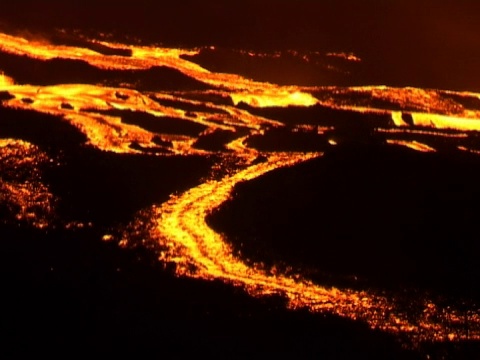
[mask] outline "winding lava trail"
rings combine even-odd
[[[140,127],[123,123],[118,116],[106,115],[104,111],[119,110],[147,113],[161,122],[170,117],[199,123],[207,127],[206,134],[219,130],[248,130],[249,135],[260,134],[266,129],[284,126],[280,123],[254,115],[235,106],[241,101],[254,107],[321,106],[338,110],[347,110],[359,113],[381,113],[392,117],[392,126],[374,125],[374,131],[390,137],[388,144],[406,146],[419,151],[437,151],[432,147],[417,140],[411,140],[411,136],[429,135],[448,139],[460,150],[477,153],[467,140],[480,129],[480,109],[461,104],[478,104],[480,94],[409,88],[398,89],[381,86],[369,86],[353,88],[280,86],[247,79],[238,75],[211,72],[194,63],[184,59],[180,55],[195,55],[198,51],[139,46],[100,42],[106,46],[131,50],[132,57],[107,56],[79,47],[53,45],[43,42],[36,42],[5,34],[0,34],[0,51],[41,61],[58,58],[83,61],[102,70],[112,69],[129,71],[150,68],[154,66],[167,66],[217,89],[204,91],[206,95],[220,95],[231,99],[234,105],[223,105],[205,100],[206,107],[218,111],[214,118],[207,112],[198,111],[192,119],[185,110],[159,104],[151,99],[178,100],[195,105],[199,104],[188,91],[143,93],[132,88],[108,87],[97,84],[61,84],[50,86],[18,84],[6,74],[0,73],[0,90],[6,91],[14,97],[2,105],[18,109],[30,109],[59,116],[76,127],[88,137],[89,144],[103,151],[138,154],[142,152],[129,146],[134,142],[146,150],[158,148],[154,140],[157,135],[165,142],[170,142],[173,146],[165,149],[170,155],[209,154],[192,146],[196,137],[156,134]],[[296,275],[290,276],[249,266],[234,256],[227,240],[207,226],[205,217],[228,199],[236,183],[253,179],[278,168],[292,165],[322,155],[318,153],[277,152],[261,153],[246,147],[243,136],[225,145],[225,151],[220,157],[234,156],[245,164],[219,180],[208,180],[163,204],[153,207],[151,219],[155,226],[150,239],[167,245],[168,250],[162,254],[162,260],[177,263],[178,274],[205,279],[218,279],[244,287],[251,295],[258,296],[275,293],[286,297],[291,308],[305,307],[314,312],[326,312],[366,322],[371,327],[404,336],[414,345],[426,341],[480,340],[480,314],[477,308],[465,313],[452,308],[441,308],[426,298],[423,311],[413,314],[398,305],[394,297],[375,294],[371,291],[358,291],[323,287]],[[219,167],[228,170],[228,165],[220,163]],[[386,106],[375,107],[379,100]],[[452,100],[452,96],[462,100],[458,103]],[[358,97],[369,100],[357,103]],[[469,329],[464,329],[467,316]],[[410,116],[409,122],[405,122],[405,114]],[[265,160],[259,163],[259,154]]]
[[[440,310],[431,302],[427,302],[422,315],[414,319],[396,308],[395,300],[364,291],[344,290],[323,287],[303,279],[299,276],[287,276],[280,274],[271,274],[260,268],[250,267],[233,255],[224,238],[209,227],[205,220],[210,212],[229,199],[235,184],[253,179],[277,168],[293,165],[321,155],[317,154],[298,154],[287,153],[271,155],[265,163],[250,166],[218,181],[210,181],[193,188],[181,195],[172,197],[170,201],[154,209],[154,220],[157,225],[153,236],[171,249],[162,255],[162,260],[178,263],[177,274],[206,279],[220,279],[243,287],[254,296],[279,294],[287,297],[290,308],[307,308],[315,312],[328,312],[352,319],[364,321],[374,328],[406,336],[414,346],[423,341],[440,341],[478,338],[480,334],[478,314],[470,313],[474,326],[468,334],[461,331],[464,323],[464,315],[452,310]]]

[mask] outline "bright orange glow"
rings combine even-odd
[[[250,267],[232,255],[232,251],[220,234],[213,231],[205,222],[205,218],[209,213],[228,199],[235,184],[252,179],[281,166],[289,166],[319,155],[309,154],[280,153],[272,156],[264,163],[250,166],[219,181],[209,181],[178,196],[172,197],[170,201],[152,210],[157,226],[152,235],[170,249],[162,255],[161,260],[178,263],[178,274],[207,279],[221,279],[244,287],[255,296],[276,293],[285,295],[289,300],[289,306],[293,308],[307,307],[314,311],[327,311],[353,319],[361,319],[369,323],[371,327],[393,332],[409,333],[413,341],[433,340],[442,341],[452,338],[451,328],[462,323],[461,314],[455,311],[439,311],[433,306],[427,307],[420,317],[413,319],[401,313],[394,313],[395,303],[384,297],[366,292],[322,287],[300,278],[285,276],[281,274],[269,274],[261,268]],[[476,329],[472,329],[468,338],[480,338],[480,316],[474,313],[471,318]],[[466,334],[457,334],[455,338],[465,338]]]
[[[0,160],[3,166],[2,173],[11,179],[7,181],[0,178],[0,197],[3,205],[10,209],[16,221],[25,222],[37,228],[43,228],[48,227],[53,216],[55,204],[55,198],[49,191],[48,187],[43,184],[40,177],[38,167],[42,163],[49,161],[48,157],[36,147],[28,142],[12,139],[0,139]],[[26,182],[24,178],[17,180],[11,173],[17,171],[22,171],[28,174]]]
[[[398,111],[393,111],[392,114],[392,119],[395,125],[399,127],[408,126],[408,125],[402,118],[402,113]]]
[[[403,146],[422,152],[434,152],[437,151],[433,148],[425,144],[415,141],[395,140],[387,140],[387,143],[392,144]]]
[[[340,58],[346,60],[354,62],[359,62],[363,61],[359,57],[352,53],[346,53],[340,52],[342,53],[327,53],[327,56],[332,57]]]
[[[312,106],[319,102],[311,95],[297,91],[293,92],[287,91],[265,91],[258,94],[254,93],[235,93],[231,94],[234,103],[237,104],[243,102],[255,107],[271,107],[276,106],[280,107],[293,106]]]
[[[122,122],[117,110],[149,114],[154,122],[168,121],[168,117],[206,127],[203,134],[208,135],[217,130],[241,131],[236,139],[223,144],[225,151],[218,151],[219,165],[227,175],[220,179],[207,179],[201,184],[151,209],[151,219],[156,225],[150,239],[167,245],[168,250],[162,254],[162,260],[177,263],[179,275],[208,279],[220,279],[243,287],[256,296],[277,293],[287,297],[291,308],[305,307],[313,311],[328,312],[352,319],[361,319],[372,327],[395,333],[407,333],[413,341],[438,341],[467,339],[466,332],[451,330],[462,328],[462,317],[456,309],[442,309],[431,303],[426,304],[424,311],[412,316],[397,309],[395,300],[367,291],[327,288],[298,277],[289,277],[279,273],[273,275],[260,267],[250,267],[233,255],[226,239],[207,226],[205,217],[229,198],[235,184],[255,178],[278,168],[290,166],[322,155],[318,153],[264,152],[249,148],[246,141],[250,135],[264,134],[266,129],[286,126],[281,122],[257,116],[235,106],[242,101],[256,108],[322,105],[331,109],[381,114],[389,115],[394,123],[373,125],[374,129],[387,139],[387,143],[404,146],[423,152],[436,150],[420,141],[410,140],[412,136],[440,136],[450,141],[459,141],[469,136],[468,132],[480,130],[480,112],[458,103],[444,95],[480,98],[480,94],[379,86],[351,87],[310,87],[282,86],[250,80],[238,75],[211,72],[190,61],[183,59],[180,55],[195,55],[199,50],[171,49],[103,42],[104,45],[132,50],[132,57],[106,56],[88,49],[32,41],[0,33],[0,51],[44,60],[57,58],[82,60],[98,68],[124,70],[148,69],[154,66],[167,66],[215,88],[207,91],[141,92],[127,88],[80,84],[46,86],[16,85],[15,80],[0,74],[0,89],[10,93],[16,98],[2,102],[6,106],[21,109],[31,109],[60,116],[87,136],[89,144],[101,150],[122,153],[142,153],[133,143],[144,149],[161,149],[168,155],[208,154],[210,151],[194,148],[199,136],[156,132]],[[33,218],[37,227],[48,226],[48,221],[38,215],[31,216],[31,204],[40,204],[42,209],[53,209],[54,198],[38,179],[33,185],[0,183],[12,202],[20,205],[19,219]],[[0,155],[10,154],[14,150],[25,155],[23,161],[47,159],[33,145],[15,140],[0,140]],[[298,125],[292,131],[306,130],[327,136],[326,141],[336,146],[335,126],[324,126],[320,123]],[[480,339],[480,314],[471,312],[468,339]],[[230,100],[234,103],[192,100],[199,93]],[[353,62],[361,60],[352,54],[330,54]],[[234,156],[239,164],[231,168],[221,161]],[[188,111],[174,105],[175,100],[199,110]],[[413,124],[408,124],[402,117],[403,108],[412,116]],[[113,237],[107,233],[103,239],[108,242]],[[397,138],[403,134],[409,135],[409,140]],[[164,100],[165,105],[151,99]],[[334,111],[329,120],[335,122]],[[129,239],[123,239],[121,245],[127,244]],[[460,146],[461,150],[476,152]],[[84,225],[72,223],[71,227]]]
[[[7,88],[11,85],[15,84],[14,83],[13,79],[12,79],[5,75],[0,72],[0,88],[6,89]]]
[[[456,139],[468,138],[468,133],[458,132],[453,133],[451,132],[446,132],[431,130],[415,129],[411,128],[407,129],[399,129],[395,128],[385,129],[379,128],[375,130],[380,133],[393,134],[405,134],[418,135],[420,136],[425,135],[429,136],[442,137]]]
[[[458,149],[464,151],[469,152],[473,154],[480,155],[480,150],[470,149],[464,146],[458,146]]]
[[[328,107],[361,112],[382,113],[390,113],[396,126],[406,126],[405,121],[401,118],[402,112],[398,108],[405,109],[407,113],[411,113],[413,117],[418,119],[415,125],[431,127],[460,129],[458,130],[475,128],[475,125],[463,125],[462,122],[468,119],[475,120],[471,123],[479,123],[480,113],[477,109],[471,109],[452,100],[448,95],[454,95],[460,98],[479,98],[480,94],[468,92],[461,92],[429,90],[414,88],[395,88],[384,86],[364,86],[362,87],[338,88],[334,87],[320,88],[315,88],[316,92],[328,94],[328,99],[322,99],[319,103]],[[424,120],[432,118],[432,122]],[[380,108],[378,102],[383,103]]]
[[[475,118],[468,118],[442,115],[419,113],[412,114],[415,126],[431,127],[438,129],[453,129],[461,131],[480,131],[480,122],[478,114],[474,114]]]

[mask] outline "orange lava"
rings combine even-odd
[[[155,133],[134,125],[122,123],[120,117],[104,114],[104,110],[125,110],[148,113],[160,122],[169,117],[200,124],[207,127],[206,133],[216,130],[246,130],[248,134],[231,141],[219,155],[234,156],[242,160],[242,165],[220,180],[207,179],[204,183],[152,208],[152,216],[156,226],[150,239],[168,245],[169,250],[162,254],[162,260],[177,263],[179,275],[208,279],[220,279],[243,287],[254,296],[277,293],[288,297],[290,308],[307,307],[312,311],[327,312],[366,322],[372,327],[395,333],[406,333],[414,342],[427,341],[446,341],[466,339],[480,339],[480,313],[472,310],[469,316],[470,329],[468,333],[464,330],[462,318],[457,310],[440,308],[430,301],[425,306],[425,310],[414,317],[397,309],[395,300],[366,291],[343,290],[324,287],[301,278],[268,273],[260,268],[251,267],[234,256],[226,240],[206,225],[205,217],[229,198],[235,184],[255,178],[275,169],[296,164],[321,155],[317,153],[273,152],[260,152],[245,145],[249,135],[261,133],[267,128],[285,126],[281,123],[250,114],[234,105],[244,102],[254,107],[277,107],[322,105],[334,109],[345,109],[361,113],[367,112],[389,114],[392,120],[392,127],[379,126],[374,129],[387,137],[387,143],[404,146],[419,151],[437,151],[432,147],[416,140],[398,139],[399,135],[430,135],[461,139],[468,137],[470,132],[480,130],[480,111],[458,103],[445,95],[451,94],[466,98],[480,98],[480,94],[379,86],[371,86],[350,88],[281,86],[252,80],[237,75],[211,72],[180,56],[196,54],[198,50],[173,49],[112,43],[103,45],[132,50],[132,57],[107,56],[88,49],[32,41],[0,33],[0,51],[43,60],[57,58],[81,60],[101,69],[131,70],[165,66],[175,69],[190,77],[217,88],[203,93],[232,99],[233,105],[217,104],[213,102],[192,100],[188,91],[143,93],[132,89],[80,84],[46,86],[16,85],[14,80],[0,73],[0,91],[7,91],[16,98],[4,101],[4,106],[55,114],[74,125],[87,136],[89,144],[101,150],[122,153],[138,153],[143,152],[130,146],[137,143],[142,149],[152,149],[164,146],[154,142],[155,136],[172,143],[172,147],[164,147],[171,154],[209,154],[207,150],[197,150],[193,145],[197,138],[192,136]],[[194,111],[194,116],[179,108],[160,104],[152,100],[151,95],[158,99],[178,100],[191,105],[204,104],[210,111],[219,111],[214,117],[209,111]],[[33,189],[16,188],[1,183],[18,203],[30,201]],[[351,61],[361,61],[352,54],[330,54]],[[413,125],[402,117],[403,113],[411,115]],[[11,143],[2,139],[0,152]],[[318,135],[331,130],[319,126]],[[265,160],[259,163],[255,161],[260,155]],[[379,100],[383,101],[382,109],[376,105]],[[337,140],[329,139],[331,145],[337,144]],[[20,142],[14,146],[28,146]],[[41,188],[42,195],[49,192]],[[455,130],[454,134],[443,130]]]
[[[39,150],[36,146],[24,141],[13,139],[0,139],[0,163],[2,176],[0,176],[0,201],[9,211],[8,216],[13,216],[16,221],[27,224],[40,229],[47,228],[50,224],[54,214],[56,198],[50,192],[48,187],[41,181],[40,171],[38,169],[39,164],[44,163],[49,161],[48,156]],[[17,173],[24,173],[18,177]],[[6,220],[2,217],[2,221]],[[8,178],[8,180],[2,178]]]

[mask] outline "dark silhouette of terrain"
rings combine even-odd
[[[313,315],[305,311],[286,311],[282,300],[276,297],[255,300],[241,290],[217,281],[212,282],[174,277],[171,269],[165,269],[157,260],[155,254],[140,248],[123,250],[114,243],[103,243],[93,230],[61,231],[41,231],[16,226],[0,226],[2,249],[0,253],[0,278],[2,301],[0,328],[3,334],[1,353],[4,358],[33,354],[61,355],[65,348],[74,349],[77,354],[133,355],[176,356],[199,355],[217,358],[251,358],[289,355],[302,358],[349,359],[360,356],[371,359],[421,359],[413,352],[403,350],[390,336],[368,329],[365,325],[331,316]]]
[[[34,113],[0,108],[0,137],[13,137],[33,142],[55,160],[51,167],[42,168],[42,178],[61,199],[59,211],[66,220],[92,221],[93,227],[67,231],[60,226],[38,231],[23,223],[0,223],[0,292],[2,296],[0,357],[7,358],[58,354],[65,358],[64,347],[75,353],[137,356],[143,351],[161,357],[255,358],[394,359],[476,359],[480,353],[479,342],[424,345],[419,354],[405,350],[389,336],[342,318],[286,310],[281,298],[253,299],[241,290],[218,282],[174,278],[170,264],[166,269],[157,260],[157,253],[138,248],[126,250],[100,240],[106,227],[130,220],[135,211],[167,198],[168,194],[195,185],[209,170],[213,158],[176,157],[169,160],[108,154],[84,146],[86,138],[60,119]],[[312,125],[341,124],[333,134],[343,140],[335,152],[326,147],[327,157],[294,168],[276,171],[251,183],[238,185],[236,198],[210,220],[226,232],[243,254],[270,263],[279,260],[303,267],[323,268],[333,279],[312,269],[311,276],[336,285],[344,275],[346,285],[391,287],[409,286],[478,299],[478,267],[474,259],[479,250],[474,238],[478,199],[477,160],[467,154],[451,153],[457,147],[437,139],[426,139],[443,153],[424,155],[397,148],[383,150],[381,137],[370,140],[375,121],[350,121],[350,116],[333,113],[323,116],[292,111],[283,122],[292,126],[308,119]],[[479,3],[460,0],[367,2],[344,0],[332,2],[263,0],[166,2],[138,0],[133,4],[107,0],[80,2],[26,0],[0,3],[0,27],[39,36],[59,28],[121,41],[159,44],[177,47],[221,46],[225,49],[251,49],[261,51],[283,51],[354,52],[363,62],[350,67],[338,62],[334,71],[286,61],[282,65],[294,67],[291,73],[262,60],[246,63],[214,51],[204,65],[281,83],[308,83],[317,78],[320,84],[390,85],[479,91]],[[120,73],[95,69],[84,63],[57,59],[41,62],[0,53],[0,69],[22,84],[51,85],[74,82],[129,87],[145,91],[168,90],[203,90],[212,88],[166,68]],[[108,56],[128,57],[130,52],[68,38],[46,37],[53,42],[85,47]],[[182,97],[232,106],[231,97],[210,93],[192,92]],[[217,133],[199,140],[198,146],[220,149],[231,133]],[[472,97],[453,100],[476,110],[479,102]],[[273,146],[277,138],[269,133],[257,146]],[[471,133],[464,143],[478,150],[478,136]],[[168,148],[169,143],[157,137],[158,145]],[[0,101],[9,99],[9,94],[0,93]],[[290,147],[297,148],[301,141],[297,138]],[[391,106],[376,100],[376,107]],[[418,293],[407,295],[407,303]],[[233,63],[221,64],[220,57]],[[325,241],[325,234],[337,241]]]
[[[296,151],[322,151],[329,148],[326,143],[327,140],[333,140],[340,145],[349,144],[386,144],[386,140],[417,141],[445,153],[456,152],[460,146],[475,150],[480,149],[478,132],[471,131],[464,137],[458,137],[458,130],[452,129],[435,129],[415,125],[411,113],[406,109],[398,107],[402,112],[402,119],[410,128],[419,132],[387,132],[395,126],[389,112],[381,113],[363,113],[350,110],[335,109],[320,105],[316,105],[308,107],[290,106],[285,108],[275,107],[257,108],[241,102],[237,106],[253,114],[281,122],[287,126],[283,128],[273,128],[266,130],[264,136],[256,135],[252,136],[246,141],[250,146],[262,150],[275,150],[275,148]],[[475,101],[466,97],[463,102],[474,107]],[[310,125],[311,129],[295,129],[296,125]],[[315,135],[315,126],[320,127],[321,134]],[[378,103],[374,106],[387,107],[386,103],[382,104]]]
[[[284,300],[278,297],[254,299],[242,290],[217,281],[211,282],[174,277],[174,265],[159,263],[156,252],[134,243],[132,248],[121,249],[116,241],[106,242],[100,240],[111,225],[127,224],[138,210],[167,199],[170,194],[194,186],[212,166],[210,157],[156,157],[121,155],[102,152],[85,145],[86,137],[60,118],[35,112],[0,107],[0,137],[22,139],[33,143],[55,160],[52,164],[43,166],[41,179],[59,199],[55,226],[42,230],[32,228],[25,222],[0,221],[0,283],[2,301],[0,329],[3,335],[0,356],[7,358],[37,354],[60,355],[64,348],[75,349],[75,353],[119,355],[146,353],[161,356],[205,355],[210,357],[235,358],[272,356],[319,357],[330,359],[349,359],[359,355],[374,359],[403,359],[420,358],[417,353],[405,350],[389,335],[368,329],[364,324],[327,315],[313,315],[307,311],[286,311]],[[70,221],[92,222],[91,226],[67,228],[61,224]],[[146,244],[145,246],[161,249],[159,244]]]
[[[226,151],[225,145],[234,140],[240,137],[244,136],[248,134],[248,130],[242,129],[237,129],[235,132],[226,130],[217,129],[212,132],[200,135],[193,145],[196,148],[205,150],[210,151]]]
[[[195,63],[211,71],[223,73],[232,73],[237,74],[260,81],[265,81],[283,85],[321,86],[335,84],[340,86],[351,84],[350,73],[357,71],[358,64],[349,62],[341,59],[326,56],[326,54],[318,55],[310,55],[312,59],[305,55],[286,51],[282,53],[281,57],[268,53],[261,56],[250,55],[246,52],[240,52],[233,48],[204,48],[196,55],[183,55],[182,58]]]
[[[207,128],[207,126],[197,123],[179,118],[176,118],[168,116],[158,117],[145,112],[126,110],[109,110],[85,109],[84,111],[106,115],[120,117],[122,122],[126,124],[136,125],[148,131],[163,134],[172,134],[192,136],[197,136]]]
[[[172,156],[164,157],[141,155],[115,154],[96,150],[85,145],[86,137],[67,122],[60,118],[32,111],[18,110],[0,107],[0,137],[21,139],[35,144],[55,160],[44,167],[42,177],[54,195],[60,198],[58,211],[63,221],[92,222],[95,226],[103,228],[132,220],[136,212],[149,206],[167,200],[172,192],[185,190],[197,184],[201,178],[207,175],[214,161],[213,158],[194,156]]]
[[[132,57],[132,51],[129,49],[112,47],[96,42],[89,41],[83,38],[74,35],[79,35],[77,34],[70,34],[59,32],[54,33],[56,34],[49,34],[48,37],[49,42],[55,45],[62,45],[74,47],[79,47],[89,49],[103,55],[112,56]]]
[[[386,113],[385,114],[369,113],[362,113],[349,110],[335,109],[321,105],[315,105],[308,107],[299,106],[277,107],[269,107],[259,108],[251,106],[241,101],[237,106],[255,115],[261,116],[270,119],[279,121],[287,125],[297,125],[301,124],[314,125],[331,126],[348,128],[352,128],[360,126],[367,126],[371,128],[376,127],[388,127],[394,125],[390,115]],[[353,134],[356,131],[352,130]]]
[[[323,151],[327,148],[330,147],[325,136],[319,134],[315,131],[292,131],[293,129],[289,127],[275,127],[267,130],[261,135],[250,135],[246,141],[246,144],[251,147],[261,151],[302,151],[306,152]]]
[[[81,133],[66,121],[58,117],[41,113],[31,110],[21,110],[0,106],[0,136],[4,138],[11,138],[24,140],[34,144],[51,156],[57,155],[66,149],[73,148],[78,148],[86,143],[88,139],[85,135]]]
[[[177,70],[163,66],[158,66],[143,70],[108,70],[100,69],[80,60],[76,60],[56,58],[48,60],[40,60],[8,53],[0,52],[0,69],[7,75],[15,79],[16,84],[40,85],[44,86],[62,84],[100,84],[110,86],[130,87],[140,91],[181,90],[201,90],[212,89],[211,86],[183,74]]]
[[[480,110],[480,99],[476,96],[467,96],[463,93],[462,96],[455,94],[450,93],[448,94],[442,94],[445,98],[449,98],[465,107],[466,108],[474,110]]]
[[[0,102],[2,102],[6,100],[10,100],[14,98],[15,97],[8,92],[6,91],[0,91]]]
[[[224,105],[233,106],[234,104],[231,97],[227,94],[211,92],[191,92],[187,94],[182,94],[182,97],[192,100],[197,101],[207,102],[219,105]]]
[[[479,215],[480,191],[478,185],[480,178],[479,161],[477,157],[460,152],[425,154],[399,147],[354,143],[326,151],[324,156],[290,168],[276,170],[259,178],[236,186],[233,198],[222,206],[207,219],[217,231],[224,232],[236,251],[243,258],[272,265],[281,262],[312,272],[311,276],[328,284],[361,287],[378,286],[389,289],[414,288],[427,289],[438,293],[480,299],[478,284],[480,280],[480,269],[477,256],[480,250],[478,239],[477,219]]]
[[[227,112],[219,109],[212,108],[202,104],[191,104],[191,103],[179,100],[173,100],[161,99],[156,97],[152,95],[150,98],[157,102],[161,105],[175,108],[180,109],[191,112],[198,112],[219,114],[227,114]]]
[[[296,50],[326,53],[337,52],[353,52],[363,60],[350,74],[337,74],[325,72],[327,82],[338,78],[352,85],[380,84],[458,90],[479,90],[478,60],[480,56],[478,14],[480,10],[479,4],[468,0],[446,0],[441,3],[430,1],[401,0],[384,3],[345,0],[334,2],[318,2],[304,0],[293,3],[270,0],[255,1],[249,0],[229,2],[184,0],[180,3],[160,3],[150,0],[138,0],[134,8],[129,4],[112,4],[110,0],[102,0],[91,4],[81,3],[65,3],[58,0],[2,4],[0,19],[6,29],[27,30],[34,34],[50,32],[54,29],[62,29],[72,33],[79,29],[94,39],[100,33],[107,34],[106,40],[163,44],[167,46],[196,47],[213,45],[231,49],[250,49],[262,51]],[[298,74],[304,81],[318,76],[318,68],[311,71],[305,66]],[[229,67],[241,73],[243,65]],[[286,70],[285,79],[296,80]],[[274,73],[275,79],[281,79],[281,74]],[[256,76],[265,76],[257,71]],[[348,72],[348,68],[339,71]]]

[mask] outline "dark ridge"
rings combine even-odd
[[[414,126],[414,122],[412,114],[407,112],[402,112],[401,117],[404,122],[410,126]]]
[[[64,150],[62,166],[48,168],[42,178],[49,184],[52,193],[60,198],[57,212],[61,215],[63,221],[71,221],[92,222],[95,226],[106,227],[131,221],[136,212],[167,200],[172,193],[184,191],[198,184],[201,178],[207,176],[213,163],[212,159],[204,157],[192,156],[172,156],[164,157],[138,154],[132,155],[103,152],[89,148],[85,148],[78,151]],[[162,148],[157,150],[164,152]]]
[[[348,278],[348,286],[365,286],[374,285],[394,289],[417,287],[451,295],[458,295],[480,299],[479,283],[480,277],[477,255],[480,250],[477,234],[476,220],[480,215],[480,211],[477,205],[480,201],[480,158],[459,152],[448,154],[424,154],[399,147],[367,146],[357,144],[333,149],[320,158],[293,167],[274,171],[254,180],[236,185],[234,197],[207,219],[217,231],[225,233],[235,249],[243,257],[272,265],[281,261],[300,268],[314,269],[321,282],[325,280],[320,273],[333,275],[333,285]],[[353,280],[354,275],[363,280],[359,283]]]
[[[422,352],[429,355],[429,359],[437,359],[460,360],[469,360],[478,359],[480,352],[480,341],[468,340],[456,342],[434,343],[424,344],[422,347]]]
[[[439,152],[446,153],[452,153],[459,152],[458,146],[464,146],[468,147],[473,144],[478,144],[476,145],[478,148],[479,139],[473,140],[469,140],[469,138],[458,138],[438,135],[430,134],[421,134],[411,133],[405,132],[407,133],[390,133],[386,134],[384,133],[376,134],[380,137],[383,137],[383,141],[387,139],[392,140],[416,141],[429,146]],[[475,150],[475,147],[471,148]],[[448,132],[445,134],[449,134]]]
[[[106,56],[112,56],[131,57],[133,52],[129,49],[111,47],[106,45],[90,41],[77,37],[65,34],[61,34],[57,33],[57,34],[49,36],[48,38],[51,43],[55,45],[62,45],[74,47],[86,48]]]
[[[327,142],[328,138],[315,132],[308,131],[294,131],[290,128],[283,127],[281,128],[273,128],[266,130],[263,135],[251,135],[246,141],[249,147],[251,147],[261,151],[302,151],[306,152],[317,151],[323,151],[330,146]]]
[[[129,98],[129,96],[120,92],[115,92],[115,96],[119,99],[124,100],[128,100]]]
[[[252,114],[279,121],[288,125],[297,125],[302,124],[341,127],[351,127],[360,126],[355,123],[359,123],[363,126],[372,127],[389,127],[394,124],[389,114],[363,113],[347,110],[334,109],[320,105],[316,105],[308,107],[298,106],[290,106],[286,108],[276,107],[257,108],[241,102],[236,106],[242,109],[246,110]]]
[[[335,99],[335,103],[340,104],[349,105],[354,104],[359,107],[364,107],[392,111],[409,111],[413,112],[418,111],[425,111],[425,106],[408,103],[406,104],[399,104],[387,99],[382,99],[373,97],[372,94],[367,91],[349,91],[346,89],[344,90],[334,91],[333,98]],[[312,91],[311,94],[321,101],[331,101],[332,97],[332,89],[328,88],[324,90]],[[458,109],[460,113],[462,109]]]
[[[160,136],[156,135],[152,137],[152,142],[163,147],[172,148],[173,146],[172,142],[170,141],[163,140]]]
[[[121,117],[121,121],[126,124],[136,125],[148,131],[157,133],[196,136],[207,128],[206,126],[190,121],[167,116],[161,117],[157,117],[148,113],[125,110],[105,110],[87,109],[83,111],[98,113],[111,116]]]
[[[0,137],[13,138],[25,140],[38,146],[43,150],[48,152],[57,154],[67,148],[77,147],[87,142],[87,137],[69,123],[61,118],[52,115],[40,113],[35,111],[14,109],[0,106]]]
[[[122,77],[121,74],[115,75],[114,80],[117,75],[120,80],[132,83],[135,89],[143,91],[159,91],[163,90],[176,91],[188,91],[213,89],[214,87],[187,76],[177,70],[163,66],[153,67],[147,70],[129,71]]]
[[[298,55],[296,56],[290,52],[283,52],[280,57],[264,57],[250,56],[245,52],[241,52],[226,48],[217,48],[213,49],[205,48],[195,55],[183,55],[182,58],[195,63],[213,72],[230,73],[237,74],[260,81],[272,82],[281,85],[317,86],[335,84],[339,85],[346,84],[350,72],[354,71],[358,64],[330,59],[325,56],[312,62],[307,61]],[[332,66],[337,71],[331,70]]]
[[[480,150],[480,132],[470,132],[468,138],[464,139],[462,139],[460,145],[467,147],[469,149],[476,150]]]
[[[15,96],[14,96],[7,91],[0,91],[0,102],[7,101],[15,98]]]
[[[196,185],[201,177],[207,176],[214,160],[204,157],[163,157],[143,155],[121,155],[96,150],[82,145],[87,141],[86,137],[67,122],[60,118],[32,111],[18,110],[0,107],[0,137],[22,139],[38,146],[54,158],[60,158],[61,165],[47,164],[42,179],[47,184],[54,195],[59,197],[58,213],[63,221],[73,221],[92,222],[98,226],[109,226],[131,220],[136,212],[153,204],[167,200],[170,194],[176,191],[182,191]]]
[[[56,58],[44,61],[23,56],[0,52],[0,68],[18,84],[40,85],[44,86],[60,84],[102,84],[110,86],[130,87],[142,91],[179,90],[200,90],[213,89],[209,85],[189,77],[174,69],[163,66],[154,67],[144,70],[106,70],[100,69],[80,60],[76,60]]]
[[[277,297],[254,299],[242,290],[219,282],[176,277],[171,269],[158,262],[156,254],[143,248],[121,249],[113,242],[100,242],[101,233],[88,229],[69,231],[56,230],[42,231],[16,226],[0,226],[2,249],[0,253],[0,281],[2,285],[2,301],[0,329],[4,335],[4,344],[0,350],[1,357],[8,358],[34,354],[63,355],[65,348],[74,348],[77,354],[133,355],[144,353],[158,357],[206,355],[210,358],[256,358],[261,356],[313,358],[332,360],[358,358],[404,360],[421,358],[419,354],[402,349],[393,337],[369,329],[365,324],[327,315],[315,315],[305,311],[286,311],[284,301]]]
[[[158,146],[154,147],[145,147],[140,144],[137,142],[132,142],[129,146],[129,148],[140,151],[146,154],[171,154],[171,151],[162,147]]]
[[[26,27],[32,31],[47,32],[54,28],[81,29],[93,35],[100,33],[113,34],[111,38],[132,42],[136,38],[145,43],[161,43],[175,47],[199,47],[212,45],[235,49],[284,50],[290,49],[329,52],[354,52],[363,59],[358,71],[351,78],[352,85],[385,84],[399,86],[413,86],[425,88],[479,90],[478,60],[480,56],[479,38],[480,26],[475,14],[480,12],[479,4],[468,0],[445,1],[441,3],[430,1],[421,2],[408,0],[378,4],[347,0],[340,2],[316,2],[309,0],[294,2],[266,0],[261,2],[248,0],[220,4],[216,1],[183,1],[177,4],[159,4],[146,0],[134,6],[116,3],[114,7],[110,1],[88,5],[81,3],[71,4],[36,2],[3,4],[0,19],[14,29]],[[158,13],[167,15],[158,21]]]
[[[61,107],[62,109],[73,110],[74,108],[71,104],[63,102],[61,105]]]
[[[217,109],[200,104],[193,104],[183,101],[177,100],[173,100],[161,99],[156,97],[152,95],[150,98],[161,105],[184,110],[190,112],[200,112],[207,113],[224,114],[228,114],[225,110]]]
[[[287,125],[287,128],[301,124],[333,127],[325,134],[339,143],[362,143],[367,144],[379,142],[382,143],[384,139],[383,134],[375,133],[375,128],[380,127],[387,128],[394,124],[389,114],[363,113],[347,110],[342,110],[334,109],[320,105],[315,105],[310,107],[292,106],[285,108],[276,107],[258,108],[253,107],[241,102],[238,107],[246,110],[253,114],[279,121]],[[324,140],[320,140],[316,143],[314,134],[302,133],[304,134],[296,134],[293,139],[294,143],[284,134],[282,139],[293,145],[296,141],[298,145],[301,137],[307,140],[307,148],[312,149],[318,149],[323,147]],[[258,136],[253,137],[258,141],[258,146],[268,146],[269,150],[274,148],[275,137],[287,130],[282,130],[276,129],[263,140]]]
[[[107,73],[90,65],[83,61],[78,60],[58,59],[59,58],[45,61],[34,59],[29,57],[0,52],[0,68],[7,74],[13,78],[17,84],[46,85],[51,85],[67,83],[93,83],[102,81],[102,73]]]
[[[467,109],[480,111],[480,99],[477,97],[473,96],[459,95],[451,93],[442,93],[442,96],[446,98],[450,99],[461,105],[465,108]]]
[[[219,94],[220,93],[197,92],[191,92],[187,94],[182,94],[182,97],[193,100],[212,103],[217,105],[221,105],[234,106],[234,105],[233,101],[229,95]]]
[[[218,129],[213,132],[206,134],[201,134],[198,138],[193,145],[194,148],[206,150],[211,151],[225,151],[225,145],[239,137],[244,136],[248,134],[248,130],[238,130],[234,132],[233,131],[223,130]]]

